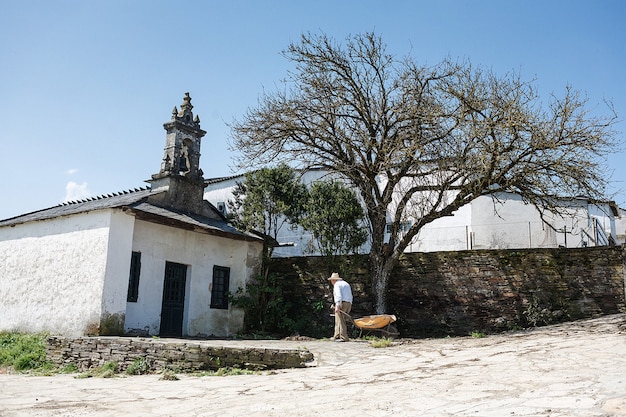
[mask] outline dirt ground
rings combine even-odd
[[[373,348],[365,341],[338,343],[326,340],[298,341],[245,341],[227,342],[237,346],[261,345],[278,348],[308,348],[316,357],[308,368],[276,371],[259,374],[219,377],[180,375],[177,381],[161,380],[159,375],[78,379],[75,374],[46,377],[9,374],[0,374],[0,417],[30,416],[247,416],[499,416],[626,416],[626,315],[620,314],[531,330],[478,338],[471,337],[421,340],[398,340],[391,347]]]

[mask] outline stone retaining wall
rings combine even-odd
[[[186,372],[204,370],[213,370],[230,367],[259,370],[306,367],[306,362],[313,361],[313,355],[309,351],[301,349],[282,349],[217,346],[211,345],[210,341],[191,341],[160,339],[109,337],[83,337],[73,338],[52,336],[47,339],[47,358],[58,366],[63,366],[73,363],[82,371],[98,367],[110,362],[116,362],[118,370],[122,372],[138,363],[150,371],[172,370],[178,372]]]
[[[625,247],[606,247],[510,250],[481,250],[450,252],[409,253],[402,256],[389,281],[387,296],[388,314],[395,314],[398,318],[397,326],[402,337],[424,337],[468,334],[474,332],[488,333],[617,313],[625,311],[624,269]],[[329,273],[323,257],[301,257],[272,260],[272,271],[285,286],[284,299],[311,304],[322,302],[328,306],[332,303],[332,290],[326,279]],[[375,314],[368,255],[343,256],[343,265],[338,271],[351,284],[355,299],[351,313],[354,317]],[[309,329],[316,329],[323,316],[311,316]],[[333,329],[327,322],[325,336]]]

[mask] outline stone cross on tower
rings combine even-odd
[[[164,150],[164,155],[159,173],[152,175],[150,182],[152,190],[167,189],[167,193],[158,198],[160,203],[182,211],[199,213],[202,209],[203,203],[204,180],[202,171],[199,167],[201,138],[207,133],[200,128],[200,121],[198,117],[193,115],[190,94],[185,92],[183,103],[180,107],[180,111],[174,106],[171,120],[163,125],[166,132],[166,142]]]

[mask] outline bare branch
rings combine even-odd
[[[241,152],[240,166],[249,168],[283,161],[300,168],[321,167],[344,176],[358,192],[366,208],[372,240],[373,285],[382,289],[397,258],[425,225],[439,218],[450,215],[479,196],[507,192],[515,193],[541,210],[560,211],[554,196],[602,198],[608,179],[603,160],[620,145],[612,128],[618,119],[609,104],[609,116],[593,116],[581,94],[567,86],[563,98],[553,97],[547,105],[540,101],[533,81],[524,81],[517,72],[499,76],[465,62],[444,61],[432,67],[418,65],[410,56],[399,59],[387,53],[382,40],[371,32],[348,38],[342,45],[325,36],[303,35],[299,42],[290,45],[282,54],[296,65],[288,75],[284,90],[262,96],[257,107],[248,111],[242,120],[232,124],[233,148]],[[389,221],[391,236],[386,242],[386,226]],[[404,224],[408,222],[413,225],[407,230]]]

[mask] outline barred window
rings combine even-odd
[[[230,268],[218,266],[214,266],[213,271],[213,276],[210,307],[218,309],[228,309],[228,297],[230,273]]]
[[[141,264],[141,252],[137,252],[133,251],[131,257],[131,261],[130,268],[128,289],[127,296],[127,302],[137,302],[138,298],[139,280],[140,276]]]

